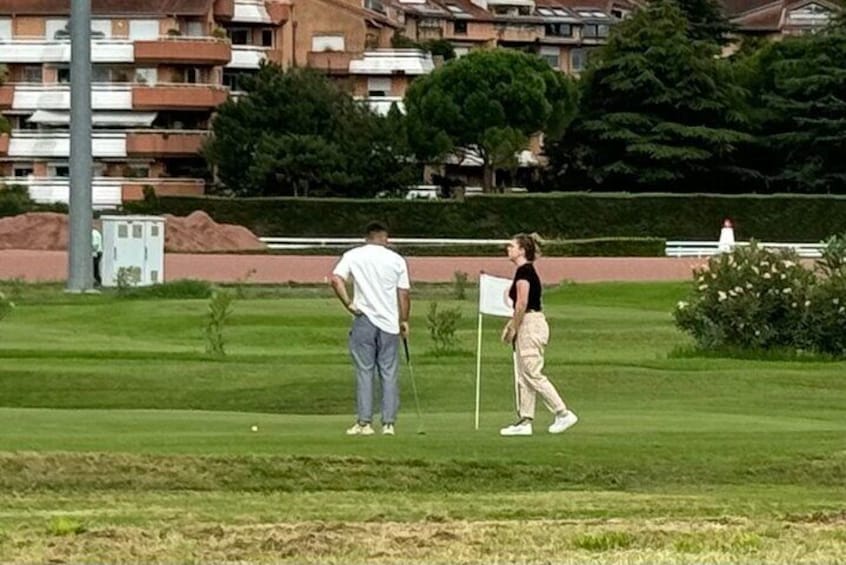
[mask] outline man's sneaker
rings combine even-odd
[[[562,433],[574,425],[578,422],[578,417],[572,411],[568,411],[561,415],[556,415],[553,422],[548,429],[549,433],[556,434]]]
[[[394,425],[390,423],[387,423],[382,425],[382,434],[385,435],[394,436],[395,432]]]
[[[525,420],[503,428],[499,431],[501,436],[532,436],[532,424],[530,420]]]
[[[375,433],[370,423],[361,424],[357,422],[355,425],[346,430],[346,434],[351,436],[356,435],[360,435],[367,436],[372,435]]]

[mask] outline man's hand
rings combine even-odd
[[[353,316],[357,316],[361,314],[361,311],[354,306],[352,302],[346,304],[346,310],[352,314]]]
[[[501,338],[502,342],[509,345],[513,344],[516,337],[516,332],[513,326],[512,321],[509,321],[504,327],[502,331]]]
[[[402,338],[407,338],[409,335],[410,331],[409,322],[405,321],[404,322],[400,322],[400,334]]]

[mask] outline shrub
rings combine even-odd
[[[0,290],[0,321],[1,321],[10,314],[15,307],[15,304]]]
[[[453,279],[453,287],[455,300],[464,300],[466,297],[466,291],[468,283],[468,273],[458,270],[454,272]]]
[[[221,356],[225,356],[225,344],[223,332],[227,321],[232,312],[231,307],[233,296],[229,291],[218,289],[212,293],[208,306],[208,313],[205,330],[206,344],[206,351],[211,354]]]
[[[430,304],[427,316],[427,327],[431,338],[434,343],[434,351],[437,353],[443,353],[455,351],[459,348],[455,333],[462,316],[460,308],[445,309],[439,310],[437,301],[430,302]]]
[[[693,289],[688,300],[679,302],[674,312],[676,325],[693,337],[699,348],[709,350],[759,350],[780,349],[838,355],[846,354],[846,270],[846,247],[840,238],[830,240],[826,253],[815,269],[805,268],[793,250],[765,250],[754,243],[710,259],[707,266],[694,272]]]

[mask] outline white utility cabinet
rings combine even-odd
[[[133,286],[144,286],[164,282],[164,260],[165,218],[156,216],[134,215],[127,216],[101,216],[102,228],[103,254],[101,265],[102,284],[106,287],[118,286],[119,278],[123,276],[125,284]]]

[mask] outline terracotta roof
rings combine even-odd
[[[731,18],[744,13],[761,8],[770,4],[782,4],[783,0],[721,0],[725,10],[726,15]]]
[[[165,15],[169,14],[198,16],[207,14],[211,10],[213,0],[92,0],[92,13],[98,15]],[[13,14],[26,15],[70,15],[70,0],[4,0],[0,5],[0,14],[9,15]]]
[[[753,10],[739,15],[731,19],[731,22],[739,27],[742,31],[778,31],[780,28],[783,10],[783,4],[781,0],[778,0]]]

